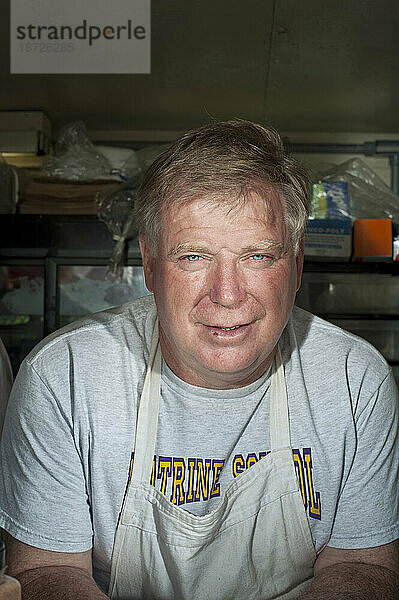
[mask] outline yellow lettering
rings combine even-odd
[[[219,477],[224,465],[225,460],[213,460],[212,464],[213,476],[213,482],[210,494],[210,498],[221,495],[220,494],[220,488]]]
[[[195,496],[195,501],[199,501],[201,498],[201,491],[202,493],[202,499],[204,500],[208,499],[209,489],[209,474],[211,463],[211,459],[205,459],[205,473],[204,470],[204,464],[202,459],[197,459],[197,486]]]
[[[174,504],[182,504],[185,499],[183,484],[185,476],[185,466],[184,459],[180,458],[173,458],[173,477],[172,494],[169,500]],[[179,492],[179,495],[177,499],[177,492]]]
[[[158,474],[156,478],[161,479],[161,483],[160,490],[165,495],[168,476],[172,475],[171,474],[171,462],[172,462],[170,457],[159,457],[158,470]]]
[[[193,493],[194,483],[194,475],[196,460],[192,458],[188,458],[188,470],[189,474],[188,479],[188,489],[186,497],[186,502],[192,502],[194,499]]]
[[[309,505],[309,515],[314,518],[319,519],[321,518],[321,510],[320,493],[314,491],[313,479],[312,474],[312,467],[311,448],[304,448],[303,453],[306,466],[306,475],[308,487]]]
[[[233,460],[233,464],[232,466],[233,472],[233,476],[236,477],[245,470],[245,464],[242,455],[236,455]]]

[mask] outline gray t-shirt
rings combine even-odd
[[[54,551],[77,552],[93,548],[94,578],[106,591],[116,526],[132,464],[138,403],[143,384],[156,310],[151,296],[112,310],[98,313],[60,330],[39,344],[22,364],[11,395],[3,435],[0,460],[0,523],[9,533],[27,544]],[[287,385],[293,455],[306,512],[317,552],[326,544],[341,548],[357,548],[381,545],[399,538],[399,451],[397,391],[390,369],[379,353],[366,342],[296,307],[280,341]],[[215,508],[227,483],[269,452],[269,374],[249,386],[235,390],[204,390],[181,381],[164,364],[157,442],[153,465],[152,482],[183,509],[201,515]]]

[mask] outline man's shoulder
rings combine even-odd
[[[372,366],[383,374],[387,374],[389,370],[386,360],[374,346],[366,340],[346,330],[307,311],[295,306],[290,321],[290,335],[295,337],[295,342],[301,355],[306,355],[316,360],[320,358],[320,364],[333,365],[340,361],[361,369]]]
[[[88,315],[59,329],[40,341],[24,360],[32,365],[48,360],[50,356],[56,356],[60,354],[81,353],[88,350],[93,352],[97,352],[106,349],[108,353],[112,353],[112,347],[124,345],[134,347],[139,353],[141,349],[145,353],[149,344],[156,316],[156,309],[152,295],[137,299],[116,307]]]
[[[283,356],[286,362],[286,372],[291,388],[296,390],[297,395],[303,393],[309,397],[312,407],[322,407],[322,417],[325,413],[326,406],[334,407],[333,411],[339,419],[347,410],[349,415],[356,411],[358,415],[381,390],[391,403],[396,394],[392,370],[385,359],[378,350],[367,341],[335,325],[301,309],[295,308],[284,334]]]

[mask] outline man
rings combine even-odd
[[[6,408],[13,380],[13,375],[10,360],[6,349],[1,339],[0,340],[0,438],[1,436]]]
[[[152,296],[87,318],[56,333],[35,349],[22,365],[12,394],[4,432],[0,481],[2,526],[8,533],[10,573],[19,576],[27,598],[123,598],[340,599],[397,598],[399,589],[398,404],[392,373],[379,353],[367,343],[293,306],[302,273],[304,228],[310,203],[309,181],[299,165],[284,154],[280,138],[273,130],[243,120],[213,124],[186,134],[156,160],[144,177],[136,208],[146,282]]]

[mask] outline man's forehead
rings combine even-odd
[[[165,224],[170,223],[171,219],[177,218],[181,215],[188,215],[192,212],[206,214],[211,213],[216,209],[221,212],[232,217],[245,211],[249,205],[256,207],[257,210],[269,224],[276,220],[277,215],[282,215],[284,208],[281,195],[276,189],[271,186],[264,186],[260,189],[252,189],[239,191],[226,189],[217,192],[189,197],[179,198],[167,203],[162,212],[162,222]]]

